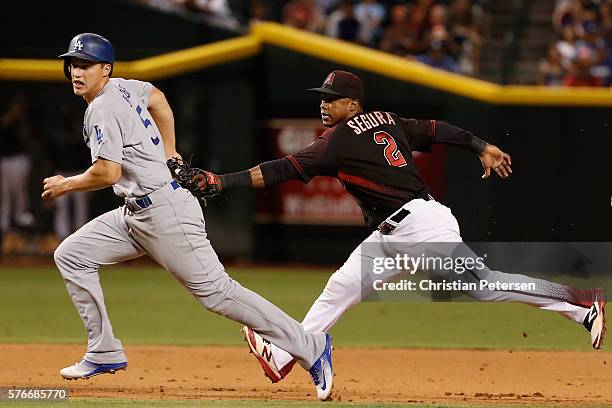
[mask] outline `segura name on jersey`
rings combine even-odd
[[[391,115],[387,112],[383,112],[375,111],[376,112],[364,113],[360,114],[354,117],[346,123],[357,135],[358,135],[364,132],[385,124],[391,124],[395,125],[395,122]]]

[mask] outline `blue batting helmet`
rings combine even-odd
[[[82,33],[75,36],[70,43],[67,52],[58,57],[64,59],[64,74],[70,80],[70,58],[74,57],[90,61],[102,62],[111,64],[111,70],[109,76],[112,76],[112,69],[115,59],[115,52],[113,47],[109,40],[97,34],[91,33]]]

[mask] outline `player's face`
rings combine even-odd
[[[96,95],[105,84],[104,80],[108,77],[110,70],[110,64],[89,61],[76,58],[72,58],[70,66],[71,79],[73,87],[74,94],[79,96]]]
[[[321,116],[324,127],[332,127],[352,116],[356,113],[356,102],[349,98],[340,98],[336,96],[322,95],[320,107]]]

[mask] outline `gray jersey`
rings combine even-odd
[[[91,151],[92,163],[101,158],[121,164],[122,172],[121,178],[113,187],[115,194],[124,197],[138,197],[146,195],[160,188],[170,182],[172,178],[166,163],[164,148],[160,133],[155,123],[147,110],[148,100],[152,87],[151,83],[134,80],[127,80],[120,78],[112,78],[86,110],[83,129],[85,140]]]

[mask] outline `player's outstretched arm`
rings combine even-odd
[[[300,179],[299,173],[286,157],[284,158],[270,161],[262,163],[250,169],[237,172],[218,175],[208,172],[203,172],[213,176],[215,181],[218,185],[219,191],[228,189],[244,187],[261,188],[292,179]],[[193,178],[198,184],[201,190],[206,189],[208,183],[206,175],[200,175],[197,179]]]
[[[214,176],[218,182],[219,191],[228,189],[241,187],[262,188],[283,182],[288,180],[295,179],[307,183],[314,177],[318,175],[328,174],[333,174],[333,169],[331,170],[321,165],[320,160],[328,145],[328,139],[320,137],[296,153],[274,160],[266,161],[248,170]],[[204,176],[199,182],[200,189],[206,188],[207,182]]]
[[[470,132],[445,122],[436,122],[431,140],[432,143],[441,143],[454,145],[466,148],[478,154],[482,163],[484,170],[483,179],[490,177],[490,170],[492,169],[503,179],[508,178],[512,172],[511,167],[511,157],[496,146],[485,142],[474,135]]]
[[[294,166],[286,156],[285,158],[264,162],[250,169],[239,172],[225,174],[218,176],[221,188],[226,189],[241,187],[261,188],[286,181],[292,179],[300,179],[300,175]]]
[[[45,178],[43,182],[43,189],[42,198],[46,199],[59,197],[71,191],[89,191],[98,190],[112,185],[118,182],[121,175],[121,165],[112,161],[99,158],[91,167],[81,174],[66,178],[60,175],[57,175],[49,178]]]
[[[492,169],[503,179],[508,178],[512,172],[511,165],[511,156],[500,149],[495,145],[487,144],[479,157],[482,163],[484,171],[482,178],[485,179],[490,176],[490,170]]]
[[[218,175],[208,171],[204,171],[194,176],[192,182],[197,183],[198,187],[202,192],[209,188],[211,182],[217,186],[218,192],[224,189],[229,189],[243,187],[262,188],[266,186],[260,164],[250,169],[234,173]]]
[[[313,176],[322,175],[322,167],[318,165],[318,160],[327,147],[328,141],[324,138],[319,138],[295,154],[278,159],[264,162],[250,169],[237,172],[218,175],[208,171],[199,170],[195,176],[190,176],[189,185],[196,185],[199,191],[195,192],[189,188],[192,193],[205,197],[213,197],[223,190],[242,187],[261,188],[293,179],[300,180],[306,184]]]
[[[174,116],[171,108],[164,94],[157,88],[153,86],[149,96],[148,104],[147,108],[159,130],[163,141],[166,158],[167,159],[174,157],[182,158],[176,150]]]

